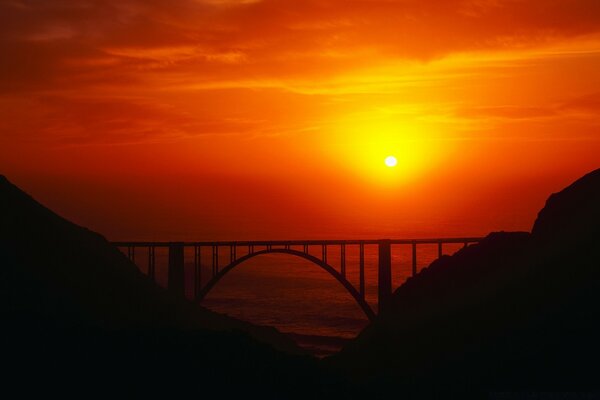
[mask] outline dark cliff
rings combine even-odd
[[[324,378],[315,360],[304,356],[291,356],[280,351],[297,352],[292,341],[272,328],[256,326],[206,310],[157,286],[100,235],[73,224],[45,208],[4,178],[0,177],[0,314],[2,321],[1,338],[4,370],[1,382],[17,386],[22,397],[34,393],[74,393],[81,396],[101,394],[121,397],[197,395],[215,392],[225,397],[239,392],[260,394],[264,397],[285,398],[329,391],[333,377]]]
[[[572,246],[575,241],[585,240],[587,236],[597,238],[600,233],[600,169],[587,174],[559,193],[552,194],[548,199],[544,208],[540,211],[532,229],[532,233],[537,239],[548,241],[555,240],[565,241]]]
[[[600,331],[600,169],[587,175],[559,193],[552,195],[539,215],[532,233],[493,233],[480,243],[461,250],[454,255],[442,257],[395,291],[389,309],[339,354],[327,360],[328,364],[345,371],[368,386],[427,393],[457,391],[475,394],[512,391],[593,391],[598,389],[596,373],[600,354],[598,340]]]

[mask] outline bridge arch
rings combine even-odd
[[[336,279],[350,294],[355,300],[370,321],[374,321],[375,314],[370,306],[352,284],[334,268],[330,265],[317,257],[301,251],[291,249],[277,248],[254,251],[237,259],[236,259],[220,270],[200,291],[197,296],[198,301],[202,300],[221,279],[229,272],[239,265],[255,257],[266,254],[272,254],[277,253],[282,254],[286,254],[299,257],[307,260],[317,265],[326,271]]]

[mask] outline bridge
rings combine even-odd
[[[412,275],[417,275],[417,245],[437,245],[438,258],[442,256],[444,244],[461,244],[465,247],[470,244],[480,242],[483,238],[473,237],[469,238],[405,239],[357,240],[303,240],[281,241],[236,241],[202,242],[112,242],[117,248],[126,249],[127,257],[135,263],[136,249],[146,249],[148,258],[148,274],[152,279],[156,279],[156,248],[168,248],[168,289],[185,297],[185,248],[193,248],[194,282],[194,297],[199,303],[225,275],[239,265],[252,258],[266,254],[286,254],[302,258],[315,264],[329,273],[349,292],[369,319],[373,320],[376,314],[365,298],[365,245],[376,245],[378,261],[378,312],[387,306],[392,293],[392,245],[409,245],[412,249]],[[346,254],[351,246],[358,247],[359,284],[357,288],[348,280],[346,270]],[[201,257],[207,251],[212,255],[211,275],[206,279],[202,276]],[[328,254],[333,250],[339,251],[339,271],[328,262]],[[230,255],[224,261],[222,256],[223,250]],[[311,249],[314,253],[316,247],[318,255],[311,254]]]

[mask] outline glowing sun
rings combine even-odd
[[[397,165],[397,161],[396,157],[392,156],[387,156],[384,161],[386,166],[392,168],[390,167],[394,167]]]

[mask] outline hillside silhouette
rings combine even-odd
[[[600,275],[600,170],[596,170],[549,198],[530,232],[497,232],[449,257],[444,255],[396,290],[386,311],[336,355],[319,363],[310,357],[287,354],[298,352],[291,342],[271,328],[259,327],[213,313],[159,288],[101,236],[67,221],[39,204],[2,177],[0,181],[0,277],[3,359],[9,367],[2,380],[19,388],[21,395],[55,392],[149,398],[217,394],[226,398],[239,394],[269,398],[360,398],[385,394],[450,397],[454,394],[481,396],[491,392],[594,392],[598,390]]]
[[[395,291],[389,308],[338,354],[327,360],[328,364],[351,375],[367,387],[388,389],[392,387],[399,393],[408,392],[446,396],[453,391],[481,396],[487,393],[522,392],[596,392],[600,385],[597,375],[600,356],[600,169],[580,179],[559,193],[553,194],[539,214],[531,232],[499,232],[490,234],[481,242],[463,249],[452,256],[443,256]]]
[[[216,393],[224,396],[242,391],[247,393],[258,392],[264,397],[281,398],[282,393],[294,397],[306,392],[326,392],[332,383],[331,377],[324,379],[314,359],[304,356],[289,338],[278,333],[274,328],[257,326],[212,312],[162,289],[143,274],[119,251],[98,234],[73,224],[48,210],[8,181],[5,177],[0,177],[0,278],[3,360],[10,370],[4,373],[3,381],[18,385],[24,397],[29,391],[47,393],[58,390],[62,393],[118,395],[125,398],[132,394],[148,397]]]

